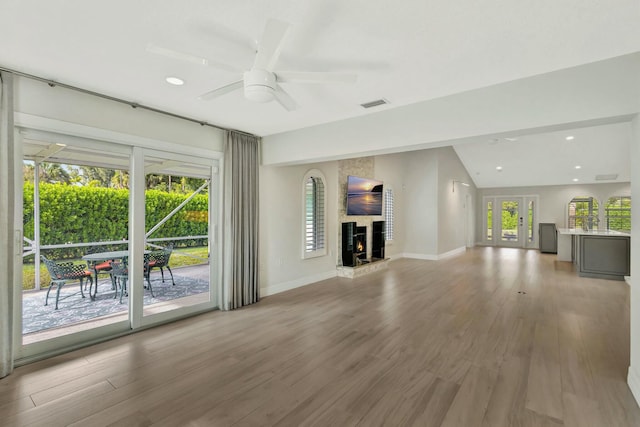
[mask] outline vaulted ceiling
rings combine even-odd
[[[268,1],[194,0],[187,2],[113,0],[108,2],[91,2],[3,0],[0,9],[5,18],[0,29],[0,67],[31,74],[219,125],[265,136],[379,112],[640,51],[640,9],[636,0],[617,0],[613,3],[596,0],[577,0],[525,2],[444,0],[416,0],[399,2],[352,0]],[[357,75],[356,83],[281,83],[299,107],[289,112],[276,102],[256,103],[246,100],[241,89],[204,102],[197,96],[241,79],[242,72],[252,66],[266,23],[272,18],[291,24],[274,70],[346,73]],[[528,134],[525,130],[508,137],[516,141],[479,137],[476,143],[456,146],[459,156],[479,186],[501,186],[504,182],[479,172],[502,164],[504,178],[510,166],[517,167],[523,176],[528,176],[527,165],[540,163],[534,155],[547,151],[552,141],[561,140],[565,133]],[[552,166],[541,184],[565,183],[567,169],[580,162],[585,174],[616,173],[622,179],[629,179],[625,156],[605,156],[597,141],[607,140],[617,152],[626,150],[624,133],[614,123],[601,127],[585,127],[569,150],[576,155],[565,164]],[[365,110],[360,104],[379,99],[386,99],[389,104]],[[185,80],[183,86],[172,86],[164,80],[171,75]],[[591,161],[594,165],[588,173],[585,169]],[[511,161],[500,159],[509,153]]]

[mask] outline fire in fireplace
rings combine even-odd
[[[354,253],[355,257],[361,260],[366,260],[367,256],[366,252],[367,252],[366,242],[367,238],[367,227],[356,227],[356,232],[354,236],[354,249],[355,249]]]

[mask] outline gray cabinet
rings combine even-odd
[[[630,275],[630,238],[622,236],[601,236],[581,235],[579,239],[578,253],[579,253],[578,261],[579,275],[585,277],[601,278],[619,280],[623,280],[625,276]]]
[[[539,223],[539,246],[540,252],[547,253],[557,253],[557,231],[555,223]]]

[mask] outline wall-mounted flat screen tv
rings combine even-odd
[[[376,180],[352,176],[348,176],[347,187],[347,196],[346,211],[347,215],[382,215],[383,182]]]

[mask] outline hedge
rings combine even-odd
[[[82,186],[41,183],[40,188],[40,245],[51,245],[69,243],[83,243],[116,240],[124,240],[128,238],[129,190]],[[208,234],[208,195],[198,194],[149,238],[176,237],[204,235]],[[146,190],[145,222],[147,231],[165,217],[185,200],[189,195],[152,190]],[[30,239],[34,239],[34,218],[33,195],[34,187],[32,183],[25,183],[23,210],[24,235]],[[64,258],[76,258],[86,253],[86,247],[47,250],[47,256],[57,259]],[[175,241],[177,246],[201,246],[206,243],[201,239]]]

